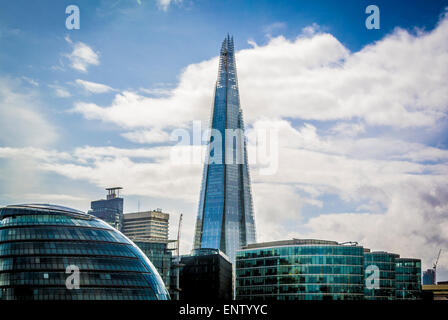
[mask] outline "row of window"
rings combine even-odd
[[[420,289],[418,290],[401,290],[397,289],[396,292],[396,299],[403,300],[413,300],[420,299],[420,293],[421,295]]]
[[[63,241],[59,242],[14,242],[0,243],[0,256],[16,255],[20,256],[29,255],[93,255],[136,257],[129,249],[127,245],[108,243],[97,243],[75,242],[70,242]]]
[[[249,259],[236,261],[236,268],[243,268],[263,266],[288,265],[353,265],[362,265],[363,263],[362,257],[348,256],[323,256],[312,255],[308,256],[297,256],[283,257],[260,259]]]
[[[401,268],[405,269],[410,268],[412,269],[417,268],[421,268],[421,261],[419,260],[410,260],[398,259],[397,258],[396,263],[397,268]]]
[[[23,256],[25,257],[3,258],[0,261],[0,271],[25,270],[65,270],[70,265],[75,265],[81,270],[99,270],[122,271],[131,271],[150,272],[139,260],[135,259],[113,258],[85,257],[49,257]]]
[[[364,293],[365,298],[367,299],[376,300],[380,300],[381,297],[385,298],[389,298],[391,299],[395,298],[396,291],[395,286],[393,286],[388,288],[382,287],[379,289],[371,289],[365,288]]]
[[[32,228],[22,228],[0,229],[0,242],[8,241],[27,240],[81,240],[102,241],[128,243],[128,242],[121,234],[107,230],[99,230],[83,228],[63,227],[64,228],[38,227],[34,227]]]
[[[0,218],[4,219],[3,218],[11,216],[34,215],[39,214],[46,215],[44,214],[53,215],[60,215],[69,216],[75,218],[85,219],[86,217],[85,213],[76,211],[77,210],[68,212],[64,211],[59,211],[52,208],[11,208],[5,207],[0,209]]]
[[[237,301],[242,299],[247,300],[253,300],[258,301],[262,300],[267,301],[273,300],[282,301],[289,301],[304,300],[308,301],[313,300],[361,300],[365,297],[361,294],[325,294],[321,293],[313,294],[309,293],[303,294],[294,293],[296,294],[282,294],[276,295],[278,294],[271,295],[267,294],[257,295],[241,295],[237,296]]]
[[[418,273],[416,274],[396,274],[396,275],[395,279],[399,282],[416,282],[420,281],[420,274]]]
[[[362,284],[365,278],[361,275],[318,275],[296,276],[287,276],[256,277],[250,278],[238,278],[237,280],[238,286],[266,285],[277,284],[346,284],[355,283]]]
[[[29,214],[27,215],[6,217],[0,220],[0,228],[15,226],[47,225],[57,225],[80,226],[88,226],[100,228],[104,228],[109,229],[108,225],[101,221],[97,220],[77,219],[73,217],[63,215],[45,214],[47,215],[41,214],[42,215],[34,214]]]
[[[273,248],[259,249],[239,251],[237,254],[237,260],[252,258],[279,256],[306,255],[347,255],[363,257],[364,256],[362,247],[348,246],[342,246],[338,245],[330,246],[305,245],[301,246],[279,247]]]
[[[239,287],[236,288],[236,296],[245,295],[269,294],[302,293],[330,293],[334,294],[341,293],[364,294],[364,288],[362,284],[350,285],[315,285],[310,284],[306,285],[282,285]]]
[[[24,285],[33,286],[38,285],[55,286],[64,286],[68,275],[64,272],[16,272],[14,273],[0,273],[0,286],[17,286]],[[80,271],[80,286],[121,286],[148,287],[149,285],[142,274],[138,273],[100,273],[84,272]]]
[[[254,277],[258,276],[281,275],[291,275],[314,274],[320,274],[335,275],[339,274],[350,275],[363,275],[363,266],[333,266],[323,265],[321,266],[309,265],[290,266],[268,267],[264,267],[248,269],[237,269],[236,271],[237,277]]]
[[[397,280],[396,285],[396,289],[399,290],[420,290],[421,286],[419,282],[409,282],[403,283],[405,282],[398,282]]]
[[[364,256],[364,260],[367,264],[367,262],[372,263],[388,263],[395,266],[396,260],[396,258],[399,256],[395,254],[386,254],[388,253],[383,254],[379,254],[365,253]]]
[[[71,300],[145,300],[168,299],[168,294],[156,294],[149,288],[142,289],[112,288],[84,288],[69,290],[65,288],[45,287],[43,288],[0,288],[0,300]]]

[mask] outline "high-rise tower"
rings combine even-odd
[[[211,120],[211,126],[212,130],[203,175],[195,233],[194,248],[216,248],[224,252],[234,262],[236,251],[243,246],[255,242],[256,240],[249,170],[247,161],[246,142],[244,135],[244,125],[240,103],[235,61],[233,37],[227,36],[223,42],[220,54],[218,77],[215,88],[214,105]]]

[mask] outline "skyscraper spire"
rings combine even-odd
[[[206,161],[204,167],[195,234],[194,248],[216,248],[226,253],[234,262],[236,250],[247,244],[255,242],[255,229],[249,170],[247,160],[246,141],[244,137],[244,125],[240,104],[234,52],[233,36],[227,35],[222,44],[220,55],[218,77],[216,84],[211,126],[215,133],[219,133],[221,141],[219,146],[216,138],[212,132]]]

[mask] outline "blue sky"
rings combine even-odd
[[[235,37],[242,104],[248,129],[275,128],[280,133],[279,170],[273,176],[261,176],[254,164],[252,175],[256,217],[260,240],[281,237],[318,237],[343,241],[356,240],[373,249],[394,251],[405,255],[421,257],[427,267],[438,248],[448,246],[446,177],[448,170],[448,151],[446,111],[448,106],[446,91],[448,44],[445,11],[448,1],[268,1],[1,1],[0,11],[0,205],[27,202],[51,202],[87,210],[90,201],[104,196],[104,188],[116,184],[124,186],[125,211],[135,211],[139,200],[143,209],[162,208],[172,213],[172,226],[181,211],[186,218],[184,251],[191,246],[199,192],[201,164],[172,167],[167,155],[173,143],[168,138],[172,129],[190,127],[192,119],[206,122],[209,116],[220,44],[227,32]],[[71,4],[80,6],[81,30],[67,30],[65,8]],[[367,30],[365,9],[370,3],[380,7],[380,30]],[[447,276],[448,258],[441,257],[441,269]]]

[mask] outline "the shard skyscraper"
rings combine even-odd
[[[218,77],[215,88],[214,103],[211,120],[212,131],[204,168],[195,233],[194,248],[212,248],[219,249],[228,255],[231,260],[235,260],[236,250],[247,244],[256,242],[252,197],[243,120],[239,97],[239,93],[235,61],[233,37],[227,36],[223,42],[220,54]]]

